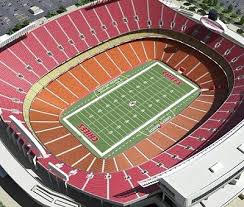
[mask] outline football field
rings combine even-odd
[[[132,146],[149,135],[160,127],[160,125],[171,119],[178,114],[191,103],[194,99],[198,97],[200,90],[198,86],[180,74],[161,62],[151,61],[124,74],[105,85],[99,88],[83,99],[79,101],[67,109],[63,114],[61,118],[62,124],[94,154],[98,157],[106,158],[115,155]]]

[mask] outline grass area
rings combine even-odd
[[[50,18],[57,15],[62,13],[66,11],[67,11],[65,7],[64,6],[60,6],[56,11],[49,11],[46,16],[48,18]]]
[[[9,30],[7,34],[11,35],[25,27],[29,25],[29,21],[27,20],[26,20],[21,23],[16,24],[14,27]]]
[[[75,4],[77,6],[81,6],[94,1],[96,0],[80,0]]]
[[[61,121],[74,135],[92,152],[98,157],[102,157],[106,158],[119,153],[132,146],[159,128],[162,123],[166,122],[178,114],[192,102],[199,94],[199,88],[190,81],[164,64],[155,61],[151,61],[124,74],[102,87],[98,89],[66,110],[61,117]]]

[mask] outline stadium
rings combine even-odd
[[[224,29],[206,18],[198,22],[157,0],[112,0],[110,1],[97,1],[65,13],[37,26],[31,24],[27,29],[23,29],[13,40],[4,42],[1,46],[0,63],[1,142],[0,154],[7,159],[1,160],[0,165],[34,200],[43,206],[85,206],[89,207],[108,206],[217,206],[214,202],[218,201],[215,197],[223,187],[228,191],[228,183],[238,183],[244,168],[243,116],[244,70],[244,49],[242,45],[224,34]],[[27,167],[18,159],[24,159],[30,163]],[[232,193],[230,199],[227,195],[222,207],[233,197]],[[236,195],[243,190],[243,185],[239,185]]]

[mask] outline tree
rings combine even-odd
[[[74,5],[79,6],[80,6],[88,3],[93,1],[95,0],[80,0]]]
[[[210,8],[205,4],[200,4],[199,6],[204,10],[208,10]]]
[[[196,11],[202,15],[202,16],[206,15],[206,14],[205,10],[201,9],[199,9]]]
[[[241,24],[239,25],[243,25],[244,23],[244,16],[242,16],[239,23]]]
[[[64,6],[60,6],[58,10],[57,11],[58,14],[60,14],[66,11],[66,8]]]
[[[233,13],[229,16],[232,18],[237,18],[239,16],[235,13]]]
[[[208,0],[207,4],[209,5],[207,6],[211,6],[212,4],[212,0]]]
[[[244,31],[241,29],[237,29],[237,33],[242,34],[244,33]]]
[[[51,18],[53,16],[57,15],[56,11],[49,11],[46,16],[47,18]]]
[[[239,8],[236,12],[237,15],[240,15],[241,14],[241,10]]]
[[[24,20],[22,24],[23,28],[24,27],[28,25],[29,25],[30,21],[29,23],[29,20]]]
[[[192,5],[188,2],[184,2],[183,5],[188,6]]]
[[[217,6],[218,2],[218,0],[213,0],[213,4],[211,5],[216,6]]]
[[[233,5],[231,3],[228,7],[227,11],[230,13],[230,11],[231,13],[233,9]]]
[[[194,12],[196,8],[197,7],[192,6],[188,8],[189,10]]]

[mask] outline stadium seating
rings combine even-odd
[[[5,89],[1,91],[0,98],[4,121],[9,122],[8,116],[13,113],[19,120],[24,121],[22,113],[23,103],[27,92],[34,83],[61,64],[67,61],[76,55],[96,46],[105,41],[129,32],[147,29],[161,29],[185,32],[188,35],[202,41],[226,59],[233,69],[234,77],[233,90],[230,91],[230,95],[214,114],[192,133],[188,134],[189,130],[197,124],[213,106],[215,94],[209,91],[205,92],[177,117],[162,126],[159,131],[151,135],[147,139],[121,154],[105,161],[97,159],[83,146],[58,122],[59,116],[63,110],[98,87],[125,72],[152,59],[160,60],[177,70],[183,67],[187,69],[182,73],[204,88],[211,87],[215,83],[220,84],[220,80],[225,81],[223,74],[213,78],[209,73],[216,75],[213,71],[219,69],[214,63],[179,43],[169,40],[163,40],[152,38],[137,40],[112,48],[78,65],[43,88],[32,103],[30,111],[30,119],[33,130],[53,155],[45,159],[41,158],[37,162],[48,170],[48,161],[56,164],[62,162],[66,163],[61,169],[68,173],[74,169],[78,169],[76,173],[70,176],[68,184],[84,191],[103,198],[123,203],[142,197],[149,192],[137,192],[137,181],[167,170],[183,160],[204,144],[212,139],[214,134],[224,122],[218,120],[228,120],[238,106],[237,101],[241,100],[244,87],[243,79],[237,78],[244,74],[244,69],[236,69],[243,65],[243,49],[225,38],[208,31],[193,21],[177,13],[155,0],[121,0],[87,10],[79,9],[48,23],[29,33],[26,37],[15,44],[11,45],[0,53],[0,86]],[[206,41],[205,36],[210,33],[210,38]],[[223,90],[229,87],[225,84]]]
[[[152,158],[151,152],[156,150],[160,150],[154,146],[158,144],[162,149],[166,149],[175,142],[183,136],[188,130],[186,131],[179,127],[176,129],[180,131],[175,134],[170,136],[166,134],[160,134],[161,138],[157,143],[155,138],[152,138],[151,143],[151,148],[148,147],[150,142],[144,143],[139,143],[137,147],[129,150],[130,151],[123,153],[126,158],[123,162],[126,162],[126,159],[129,159],[132,166],[137,165],[143,163],[148,160],[144,157]],[[154,58],[153,48],[155,39],[150,39],[142,42],[140,41],[133,42],[126,45],[122,45],[120,50],[116,48],[109,51],[108,54],[114,53],[115,57],[122,52],[124,55],[122,59],[125,63],[123,64],[125,69],[123,70],[128,70],[128,67],[136,65],[141,62],[145,62],[146,57]],[[192,149],[199,147],[202,143],[194,139],[195,146],[191,146],[191,142],[184,141],[187,143],[176,145],[168,151],[171,156],[167,155],[168,161],[163,165],[165,166],[172,165],[179,162],[187,156],[189,152],[192,152]],[[110,172],[116,171],[116,165],[120,166],[121,155],[115,158],[116,161],[110,159],[106,160],[104,168],[105,172]],[[157,163],[164,163],[161,161],[161,157],[157,157],[159,158],[155,158],[153,165],[155,169],[146,165],[142,165],[144,170],[160,172],[166,169],[159,166],[158,168]],[[91,155],[89,155],[81,162],[74,167],[82,167],[85,171],[89,166],[93,159]],[[195,103],[195,105],[193,104],[195,110],[203,108],[207,111],[209,106],[199,104]],[[172,63],[171,67],[175,67],[173,63],[178,64],[177,59],[178,58],[175,54],[171,59]],[[178,123],[182,122],[182,119],[177,120],[171,122],[168,127],[175,127],[174,122]],[[96,56],[96,60],[103,60],[102,56],[105,54],[101,54]],[[188,127],[191,128],[194,123],[192,120],[188,120]],[[129,168],[131,164],[121,164],[127,166],[124,168],[118,167],[118,170]],[[94,167],[97,171],[97,167],[95,164],[88,169],[94,172]],[[132,50],[129,44],[133,47],[137,47],[133,50],[138,52],[133,56]],[[62,155],[62,158],[66,163],[71,160]],[[168,128],[166,128],[164,133],[175,131]],[[203,75],[206,71],[201,68],[200,67],[200,71]],[[92,183],[96,181],[96,175],[92,178]],[[212,98],[207,97],[207,101],[213,101]],[[184,119],[184,123],[186,123],[186,119],[182,113],[182,118]],[[145,145],[149,149],[147,154],[145,150]],[[91,76],[96,80],[100,77],[95,76]],[[76,155],[72,153],[72,157],[77,156],[81,156],[78,154]],[[200,113],[203,114],[199,117],[199,121],[205,113]],[[169,58],[169,54],[167,58],[165,55],[165,61]],[[166,160],[165,156],[162,155],[164,161]],[[159,45],[163,43],[155,43],[155,45]],[[68,137],[64,140],[68,142],[68,138],[72,137]],[[71,155],[67,153],[67,157],[71,157]],[[108,68],[103,64],[102,64],[105,69]],[[79,79],[78,71],[76,74]],[[202,76],[199,73],[197,77]],[[204,101],[203,97],[199,98]],[[141,180],[140,179],[139,175],[137,180]],[[116,50],[115,54],[112,50]],[[83,78],[79,80],[83,82]],[[177,60],[173,61],[174,57]],[[113,175],[110,179],[113,180]],[[115,65],[122,65],[122,63]],[[126,61],[129,60],[130,64]],[[160,46],[161,49],[164,46]],[[113,63],[111,63],[107,66],[109,66]],[[175,159],[174,155],[177,155]],[[48,135],[44,135],[46,136],[51,137]],[[130,49],[132,51],[127,51]],[[174,135],[174,139],[172,138]],[[93,191],[94,189],[90,190]]]

